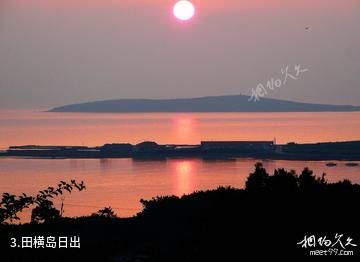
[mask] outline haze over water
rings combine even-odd
[[[11,145],[77,145],[96,146],[108,143],[138,143],[144,141],[155,141],[162,144],[166,143],[173,144],[197,144],[204,140],[272,140],[276,138],[277,143],[295,142],[299,143],[360,140],[360,112],[318,113],[176,113],[141,113],[119,114],[97,113],[51,113],[36,111],[26,110],[22,111],[0,111],[0,148],[4,149]]]

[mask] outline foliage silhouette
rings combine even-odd
[[[360,194],[360,186],[345,180],[334,183],[326,181],[324,173],[320,178],[316,176],[307,167],[300,174],[282,169],[275,170],[270,176],[262,165],[257,162],[254,172],[248,177],[244,190],[228,187],[220,187],[214,190],[201,191],[180,197],[176,196],[162,196],[140,201],[145,208],[133,218],[120,218],[109,216],[99,216],[99,212],[94,216],[56,219],[49,223],[21,225],[0,225],[0,246],[8,247],[10,238],[30,235],[34,232],[45,235],[49,232],[55,235],[71,234],[81,236],[81,250],[52,250],[52,261],[150,261],[165,262],[202,261],[245,261],[248,255],[253,261],[262,258],[265,253],[268,258],[286,258],[287,260],[308,259],[308,252],[300,248],[296,244],[307,235],[311,235],[332,237],[337,233],[354,238],[358,244],[359,238],[353,232],[360,232],[358,205]],[[29,260],[26,256],[9,248],[9,255],[12,261],[22,261]],[[101,214],[112,214],[110,207],[102,209]],[[354,252],[359,252],[359,247]]]
[[[107,218],[116,218],[118,217],[111,207],[109,206],[110,207],[106,207],[97,211],[98,212],[91,215],[93,216],[97,216]]]
[[[311,170],[307,167],[304,168],[300,175],[297,175],[295,171],[293,170],[288,171],[282,168],[274,170],[274,174],[271,176],[269,175],[261,163],[255,163],[255,171],[249,175],[245,184],[245,190],[249,192],[265,192],[280,193],[319,192],[323,190],[328,189],[334,184],[327,187],[328,183],[325,178],[326,174],[324,173],[321,178],[315,176]],[[350,182],[350,187],[352,186],[351,182],[346,180],[341,183],[345,183],[344,188]]]
[[[327,181],[325,179],[326,174],[324,172],[321,178],[317,178],[313,173],[307,166],[298,177],[298,181],[299,189],[304,192],[315,192],[321,190],[327,185]]]
[[[60,216],[60,212],[53,207],[53,202],[48,198],[53,198],[63,194],[66,191],[70,193],[75,189],[79,191],[86,189],[83,180],[79,183],[75,180],[71,180],[70,183],[63,181],[59,182],[56,188],[52,187],[42,190],[35,196],[29,196],[24,193],[18,196],[7,193],[3,193],[1,202],[0,203],[0,223],[6,223],[6,221],[12,222],[15,220],[19,220],[18,213],[22,211],[23,209],[28,208],[32,205],[36,205],[32,213],[31,221],[34,223],[41,222],[45,222],[48,220],[54,219]]]
[[[53,207],[53,202],[48,200],[42,200],[32,211],[31,218],[31,222],[34,223],[49,222],[57,219],[60,218],[60,211],[57,209]]]
[[[263,192],[267,191],[267,187],[269,178],[269,175],[266,170],[263,166],[262,163],[256,163],[255,166],[255,171],[249,175],[245,185],[247,190],[250,191]]]
[[[298,183],[296,174],[294,170],[288,171],[282,168],[281,168],[274,171],[274,175],[269,177],[268,184],[269,190],[275,193],[296,193],[298,190]]]

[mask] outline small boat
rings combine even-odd
[[[359,166],[359,164],[357,163],[346,163],[346,166],[351,167]]]
[[[326,166],[330,167],[334,167],[338,165],[337,164],[333,162],[330,162],[326,163]]]

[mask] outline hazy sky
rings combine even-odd
[[[360,105],[360,0],[193,0],[197,13],[191,22],[181,23],[174,18],[171,11],[176,0],[0,0],[0,108],[34,107],[44,108],[85,101],[121,98],[169,98],[232,94],[250,94],[251,89],[269,79],[282,77],[280,70],[287,65],[291,71],[296,63],[309,70],[296,80],[290,79],[286,85],[269,93],[271,97],[300,101]]]

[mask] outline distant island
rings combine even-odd
[[[97,101],[67,105],[50,109],[49,112],[95,112],[104,113],[111,112],[128,113],[165,112],[345,112],[360,111],[360,106],[342,105],[315,104],[289,101],[267,98],[263,98],[259,101],[255,102],[249,101],[250,96],[240,95],[229,95],[227,96],[213,96],[194,98],[170,99],[124,99]]]
[[[25,157],[48,158],[132,158],[161,159],[183,157],[197,157],[207,159],[243,158],[289,160],[335,160],[360,161],[360,141],[334,142],[307,144],[302,144],[290,143],[283,145],[274,144],[274,141],[203,141],[197,145],[181,145],[169,144],[161,145],[151,141],[146,141],[135,145],[128,143],[114,143],[96,147],[76,146],[42,146],[36,145],[14,146],[10,146],[8,150],[0,153],[0,157]]]

